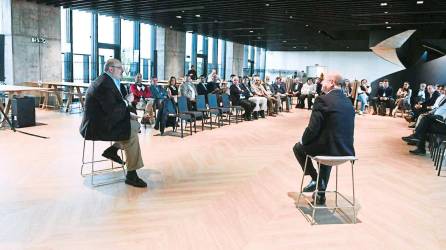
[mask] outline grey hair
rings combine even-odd
[[[109,58],[111,59],[108,59],[104,67],[104,71],[107,72],[108,72],[110,67],[114,66],[121,63],[118,59],[113,58]]]

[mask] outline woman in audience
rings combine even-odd
[[[409,86],[409,81],[408,83],[407,81],[403,83],[403,87],[399,88],[397,92],[397,98],[395,102],[395,108],[392,115],[395,116],[397,110],[405,110],[410,109],[410,100],[412,93],[412,91]]]
[[[366,105],[368,105],[368,101],[371,90],[371,88],[368,84],[367,80],[366,79],[362,79],[359,86],[358,87],[358,99],[361,103],[361,107],[360,108],[359,113],[361,116],[364,112]]]
[[[171,76],[169,81],[168,84],[167,92],[169,97],[170,98],[176,103],[177,103],[178,93],[178,84],[176,78],[173,76]]]
[[[133,94],[134,98],[132,105],[135,109],[140,110],[144,110],[144,114],[141,123],[144,124],[152,124],[154,121],[153,103],[154,101],[149,87],[142,84],[142,76],[139,72],[135,77],[135,83],[130,86],[130,92]]]

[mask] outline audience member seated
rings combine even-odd
[[[259,98],[260,102],[260,109],[258,114],[263,118],[265,118],[265,113],[267,113],[268,109],[268,101],[267,97],[260,87],[260,80],[257,84],[257,82],[255,82],[252,84],[251,85],[251,90],[254,96]]]
[[[290,99],[287,93],[286,83],[282,81],[283,80],[279,77],[277,77],[275,82],[272,85],[272,92],[280,102],[285,101],[286,103],[286,111],[289,112],[291,104],[290,101]]]
[[[176,78],[173,76],[171,76],[169,81],[168,84],[167,89],[168,97],[172,99],[175,103],[177,103],[178,95],[178,85]]]
[[[183,96],[187,97],[188,102],[188,106],[189,110],[195,110],[196,108],[196,101],[197,91],[195,88],[194,84],[193,84],[191,79],[189,76],[185,76],[185,81],[181,84],[180,88],[180,92],[181,96]]]
[[[267,98],[268,115],[271,116],[275,116],[274,112],[275,113],[278,113],[279,106],[279,102],[277,98],[275,96],[274,97],[268,85],[266,89],[265,86],[263,86],[267,84],[263,84],[258,76],[254,77],[254,83],[255,85],[259,91],[259,95]]]
[[[419,86],[419,91],[418,89],[417,95],[413,96],[414,99],[412,103],[411,101],[412,107],[412,109],[414,109],[413,105],[420,104],[424,102],[425,102],[426,98],[427,89],[425,88],[427,87],[426,83],[421,83]]]
[[[410,153],[418,155],[425,155],[426,151],[425,148],[426,136],[429,132],[429,134],[441,134],[446,135],[446,128],[445,124],[446,116],[446,98],[443,97],[441,102],[439,104],[438,108],[436,108],[427,114],[421,117],[419,122],[415,129],[415,131],[412,135],[401,138],[410,144],[414,144],[418,147],[414,150],[411,150]]]
[[[150,87],[142,84],[142,76],[139,72],[135,77],[135,84],[130,85],[130,92],[133,94],[134,98],[132,105],[135,109],[144,110],[144,114],[141,121],[142,124],[154,124],[154,114],[153,107],[154,99],[151,94]]]
[[[162,104],[164,99],[168,98],[168,95],[166,90],[162,86],[158,85],[158,79],[155,77],[152,78],[152,83],[150,86],[150,90],[152,94],[152,97],[155,99],[154,104],[156,109],[159,109]]]
[[[295,108],[299,108],[299,101],[301,93],[301,90],[303,86],[303,83],[301,79],[299,78],[295,78],[294,80],[293,78],[293,83],[290,89],[290,93],[289,93],[291,97],[297,97],[297,102]]]
[[[385,108],[385,109],[389,107],[390,111],[389,115],[391,116],[393,111],[394,106],[393,91],[392,87],[389,86],[389,82],[386,78],[382,83],[382,87],[379,87],[377,91],[376,97],[373,98],[372,103],[374,111],[373,110],[373,115],[379,114],[378,113],[378,106]],[[385,112],[381,115],[386,115],[386,110],[382,110]]]
[[[208,93],[220,95],[220,94],[224,93],[222,89],[220,87],[220,82],[217,75],[216,74],[212,74],[211,77],[210,81],[207,82],[207,85]]]
[[[299,100],[300,106],[298,107],[303,108],[305,108],[305,99],[307,99],[308,107],[309,111],[311,109],[313,102],[313,98],[315,97],[316,91],[316,86],[313,82],[313,80],[312,78],[308,78],[306,83],[304,84],[303,85],[301,89],[301,94]]]
[[[240,86],[239,83],[239,78],[235,75],[232,79],[232,83],[233,83],[230,87],[230,94],[231,102],[233,106],[240,106],[245,110],[244,115],[244,119],[248,121],[251,121],[251,115],[253,111],[257,104],[253,102],[248,100],[249,96],[249,92],[244,92]]]
[[[207,76],[207,82],[215,81],[216,82],[220,83],[221,81],[220,77],[218,76],[217,71],[216,69],[212,69],[211,73]]]
[[[359,113],[361,115],[364,113],[366,105],[368,105],[368,101],[371,90],[371,88],[368,84],[367,80],[366,79],[362,79],[359,86],[358,87],[358,91],[357,89],[358,96],[357,100],[361,102]]]
[[[322,79],[318,77],[315,79],[316,91],[317,95],[319,96],[323,94],[324,94],[322,90]]]
[[[409,82],[405,81],[407,82],[404,82],[402,87],[398,89],[395,104],[395,108],[392,115],[395,116],[396,111],[399,110],[403,111],[404,110],[409,110],[410,108],[410,101],[412,93],[412,91],[410,88]]]
[[[436,85],[428,84],[426,88],[427,89],[427,93],[425,95],[425,101],[422,103],[418,103],[414,105],[414,109],[412,111],[411,115],[405,117],[405,118],[408,122],[412,122],[416,121],[419,116],[420,115],[429,111],[432,110],[435,103],[440,94],[437,90],[437,86]]]
[[[199,79],[199,81],[196,87],[197,91],[197,94],[200,95],[205,95],[207,98],[207,94],[209,94],[209,93],[206,82],[205,81],[205,76],[203,75],[201,75]]]
[[[255,106],[253,110],[253,117],[254,119],[258,119],[259,112],[262,110],[267,110],[267,100],[266,98],[255,95],[251,89],[249,82],[249,78],[245,77],[244,76],[243,81],[243,82],[239,85],[243,92],[244,97],[251,101],[255,103]]]

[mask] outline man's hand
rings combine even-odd
[[[124,98],[130,103],[132,103],[134,100],[134,96],[131,92],[130,94],[129,94]]]
[[[131,113],[130,114],[130,119],[132,120],[136,120],[137,121],[139,117],[140,116],[135,115],[137,114]]]

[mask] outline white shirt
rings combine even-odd
[[[303,95],[315,94],[316,92],[316,86],[317,88],[316,84],[311,84],[311,85],[307,83],[306,83],[302,86],[301,93]]]

